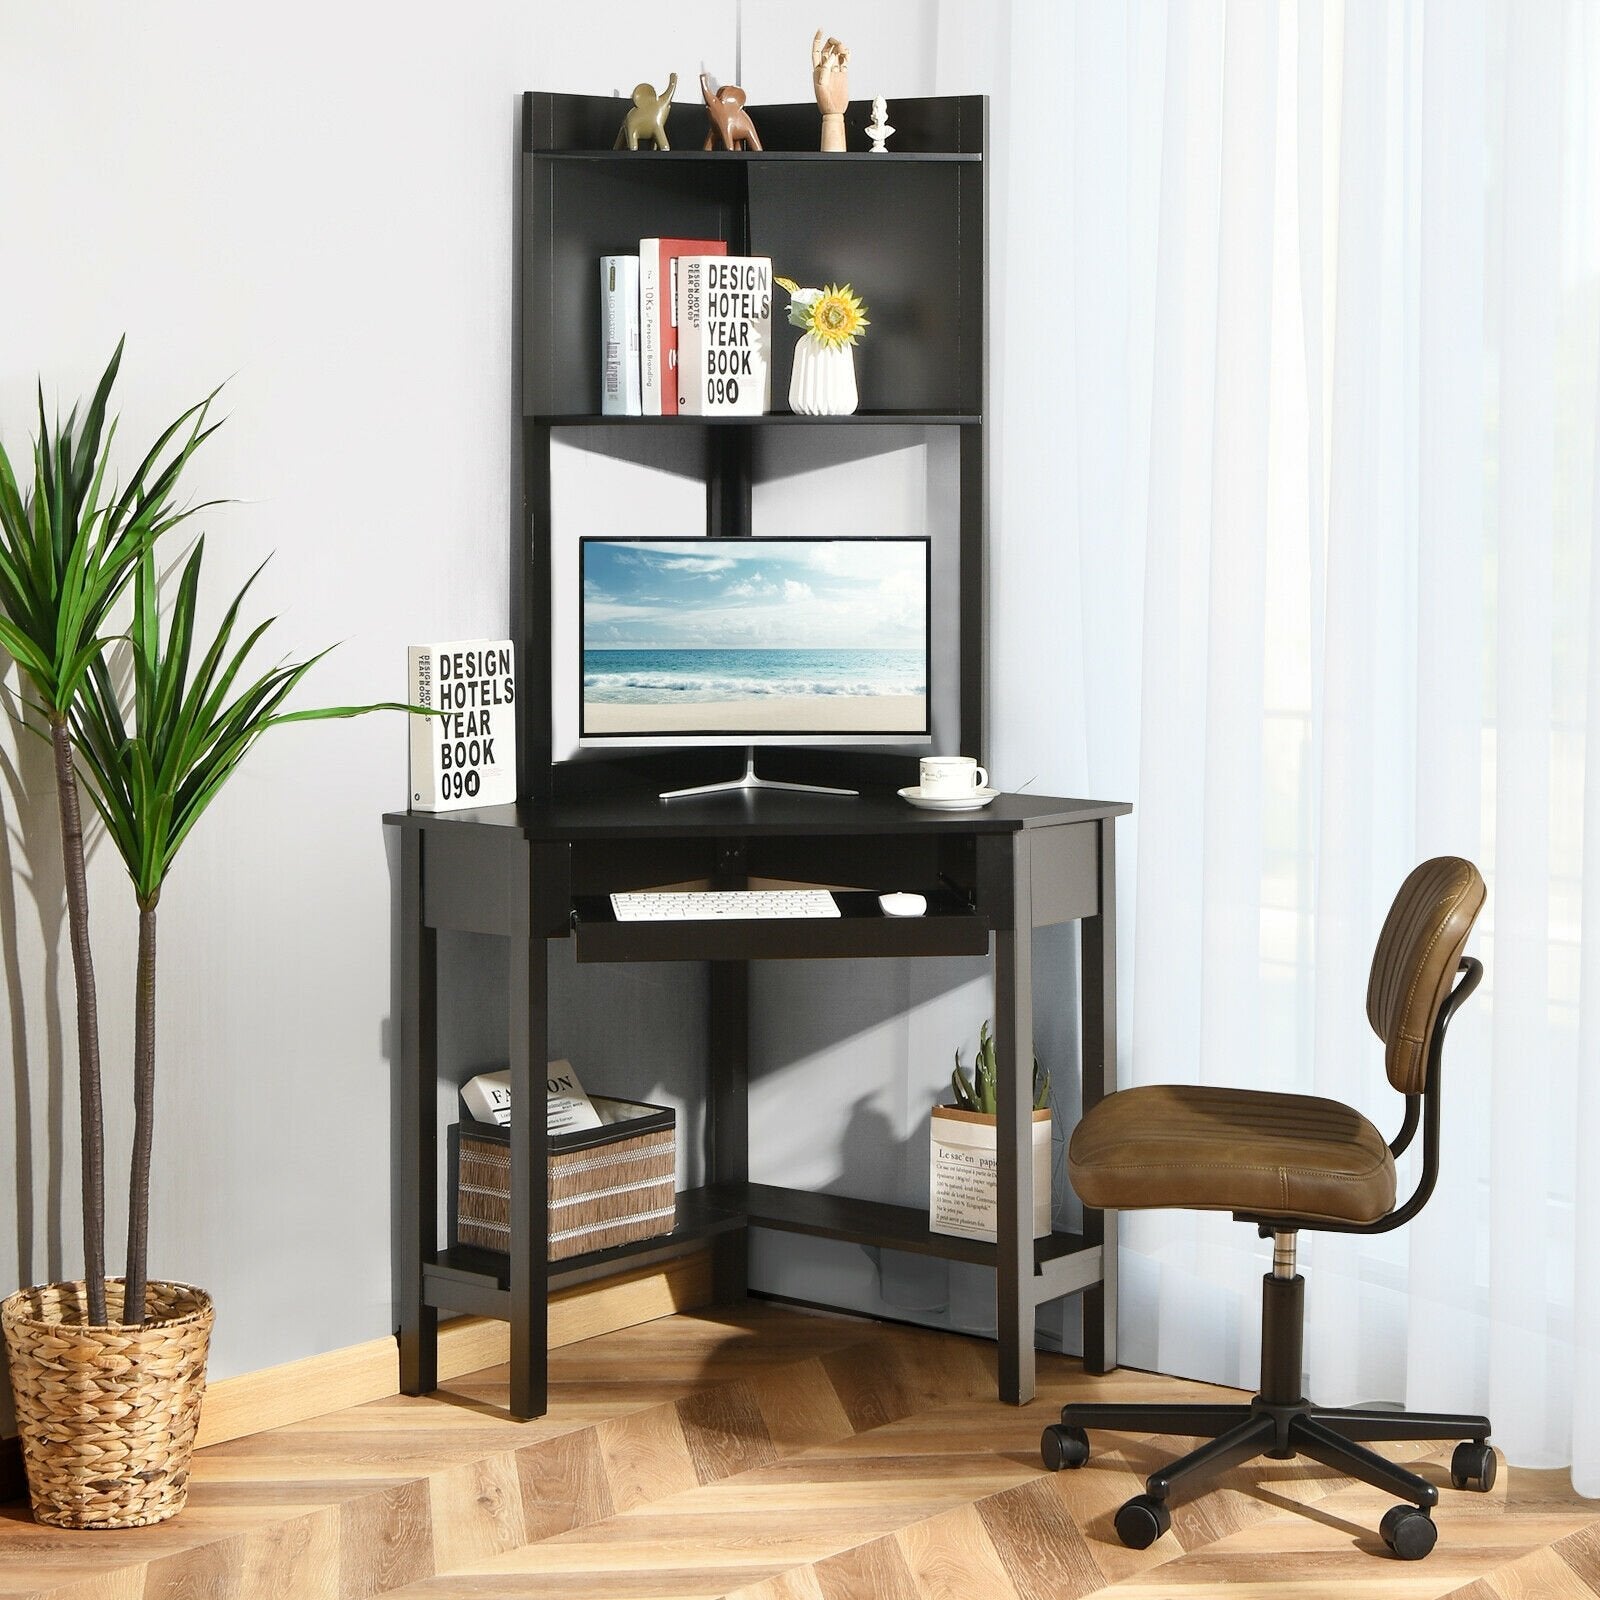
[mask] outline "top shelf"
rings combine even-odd
[[[754,164],[822,162],[847,165],[880,164],[981,163],[982,153],[888,151],[881,153],[854,151],[787,150],[739,151],[687,149],[633,151],[608,149],[574,150],[536,150],[529,152],[540,159],[561,162],[646,162],[667,164],[748,162]]]
[[[881,155],[872,154],[865,129],[871,115],[870,98],[852,100],[844,115],[846,151],[837,153],[820,151],[821,114],[814,101],[749,106],[749,112],[766,148],[761,152],[736,153],[702,148],[710,123],[696,75],[680,72],[676,97],[667,121],[667,134],[674,148],[667,152],[614,150],[614,140],[631,103],[629,97],[530,93],[523,100],[522,148],[528,155],[553,162],[643,160],[675,164],[743,160],[753,165],[824,162],[862,164],[977,163],[986,145],[987,107],[982,96],[892,98],[887,105],[894,149]],[[665,72],[654,87],[665,88]]]

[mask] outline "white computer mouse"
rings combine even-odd
[[[880,895],[878,899],[882,911],[888,916],[919,916],[925,913],[927,904],[926,899],[922,894],[906,892],[893,892]]]

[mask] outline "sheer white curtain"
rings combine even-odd
[[[1572,1465],[1579,1489],[1600,1494],[1600,857],[1600,776],[1585,790],[1587,752],[1600,753],[1600,575],[1594,471],[1600,440],[1600,8],[1575,0],[1330,0],[1098,4],[1013,0],[1007,87],[996,99],[994,706],[997,776],[1054,791],[1127,795],[1138,809],[1123,837],[1123,1081],[1192,1080],[1315,1092],[1352,1100],[1389,1132],[1400,1114],[1362,1011],[1367,964],[1388,900],[1411,864],[1444,851],[1476,859],[1491,891],[1475,942],[1489,976],[1452,1028],[1445,1083],[1444,1172],[1432,1203],[1409,1229],[1370,1239],[1306,1235],[1309,1382],[1320,1399],[1487,1411],[1512,1462]],[[1125,1219],[1122,1338],[1128,1364],[1252,1385],[1265,1246],[1227,1217],[1148,1212]]]

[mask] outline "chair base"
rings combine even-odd
[[[1484,1416],[1319,1407],[1306,1400],[1270,1402],[1257,1395],[1248,1405],[1070,1404],[1062,1409],[1060,1424],[1046,1429],[1040,1447],[1045,1462],[1052,1470],[1083,1465],[1089,1455],[1086,1428],[1203,1438],[1207,1442],[1148,1476],[1145,1494],[1126,1503],[1115,1520],[1119,1537],[1133,1548],[1144,1548],[1170,1526],[1169,1500],[1195,1491],[1202,1479],[1260,1456],[1284,1460],[1299,1455],[1394,1493],[1405,1502],[1386,1515],[1381,1532],[1390,1549],[1403,1560],[1426,1556],[1435,1539],[1430,1513],[1439,1496],[1433,1483],[1365,1447],[1363,1441],[1461,1440],[1452,1462],[1452,1485],[1487,1490],[1495,1480],[1495,1452],[1485,1444],[1492,1427]]]

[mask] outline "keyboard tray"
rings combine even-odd
[[[722,921],[617,922],[607,896],[579,896],[574,901],[572,920],[577,960],[589,962],[679,960],[834,959],[884,956],[987,955],[990,931],[987,919],[978,915],[960,895],[944,890],[927,893],[928,909],[922,917],[893,917],[882,914],[876,891],[834,891],[841,915],[837,918],[765,919]]]

